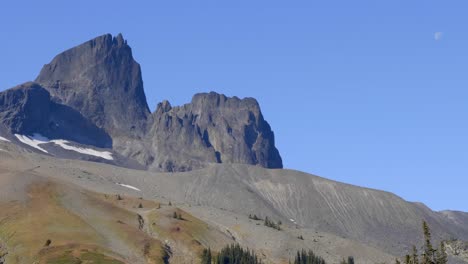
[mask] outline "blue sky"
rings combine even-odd
[[[395,0],[389,1],[243,1],[89,1],[43,1],[1,1],[0,6],[0,77],[0,90],[35,78],[43,64],[49,62],[57,53],[101,34],[122,32],[133,49],[135,58],[142,66],[146,94],[151,108],[165,98],[175,105],[189,102],[193,93],[211,90],[231,95],[255,97],[260,102],[265,117],[273,127],[285,167],[305,171],[348,183],[391,191],[410,201],[422,201],[435,210],[452,209],[468,211],[468,21],[466,1]]]

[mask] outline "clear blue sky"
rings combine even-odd
[[[264,115],[275,131],[278,146],[286,167],[301,170],[348,183],[391,191],[411,201],[422,201],[435,210],[448,209],[468,210],[468,2],[463,0],[445,1],[418,0],[360,1],[251,1],[238,0],[196,1],[34,1],[15,1],[0,2],[0,90],[35,78],[43,64],[49,62],[57,53],[101,34],[122,32],[133,49],[135,58],[142,66],[146,94],[151,108],[165,98],[175,105],[189,102],[193,93],[212,90],[230,95],[255,97],[260,102]]]

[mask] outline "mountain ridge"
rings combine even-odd
[[[132,51],[121,33],[114,37],[108,33],[62,52],[53,58],[51,62],[44,65],[34,83],[42,87],[49,92],[51,101],[55,104],[66,106],[80,113],[82,117],[111,137],[110,144],[98,145],[88,141],[76,141],[81,144],[85,143],[100,147],[105,146],[151,170],[166,171],[184,171],[201,168],[210,163],[246,163],[271,168],[283,168],[282,159],[275,145],[274,133],[262,114],[258,102],[252,98],[239,99],[212,92],[195,94],[191,103],[173,107],[166,101],[165,105],[151,113],[145,95],[140,65],[133,58]],[[7,119],[0,119],[2,123],[14,131]],[[43,131],[44,136],[57,137],[48,131]],[[25,130],[23,133],[30,134],[38,131]],[[26,118],[18,113],[16,118]],[[80,132],[80,126],[75,131]]]

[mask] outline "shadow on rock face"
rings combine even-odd
[[[10,89],[0,93],[0,121],[10,133],[15,134],[30,135],[37,133],[51,139],[64,139],[87,145],[91,145],[102,148],[112,148],[112,138],[102,129],[93,124],[85,118],[78,112],[70,107],[53,102],[47,90],[35,83],[29,82]]]

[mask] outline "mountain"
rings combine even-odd
[[[214,93],[195,95],[191,103],[180,107],[171,107],[167,101],[160,104],[154,113],[150,113],[145,96],[140,66],[133,58],[131,49],[120,33],[117,37],[107,34],[81,44],[58,55],[48,64],[43,67],[35,82],[47,90],[57,104],[65,105],[78,112],[90,122],[107,133],[112,139],[112,149],[124,156],[138,162],[149,169],[168,171],[184,171],[200,168],[210,163],[240,163],[256,165],[269,168],[282,168],[282,162],[279,152],[274,145],[274,135],[268,123],[264,120],[258,103],[253,99],[229,98],[223,95]]]
[[[155,111],[150,113],[144,92],[140,66],[133,58],[131,49],[122,36],[103,35],[60,54],[43,68],[34,82],[29,82],[0,92],[0,263],[169,263],[197,263],[202,250],[209,247],[215,252],[231,242],[253,249],[265,263],[288,263],[298,250],[309,248],[332,264],[353,255],[357,263],[389,263],[410,252],[412,245],[422,246],[421,222],[425,219],[431,228],[434,242],[446,241],[451,263],[468,263],[468,213],[451,211],[435,212],[423,204],[409,202],[391,193],[337,182],[306,173],[283,169],[282,159],[276,146],[274,134],[255,99],[230,97],[214,92],[195,94],[190,102],[181,106],[172,106],[166,99],[159,103]],[[278,230],[263,224],[267,218],[281,226]]]

